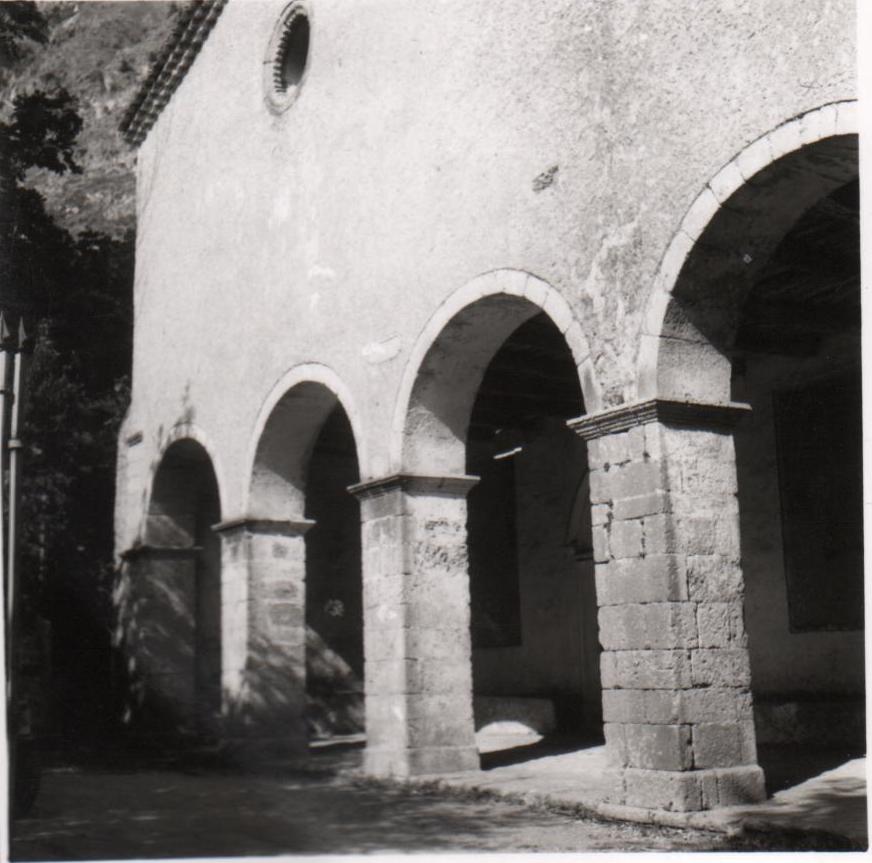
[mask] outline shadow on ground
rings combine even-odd
[[[758,762],[763,769],[766,777],[767,792],[770,796],[784,789],[798,785],[822,773],[833,769],[853,759],[863,757],[865,753],[862,749],[854,750],[817,748],[792,745],[760,744],[758,748]]]
[[[844,849],[853,847],[827,836],[764,835],[735,838],[712,832],[597,821],[466,792],[462,794],[440,793],[394,783],[344,779],[344,759],[359,758],[359,746],[351,744],[312,757],[313,770],[291,770],[279,764],[253,774],[224,767],[207,753],[158,757],[153,753],[116,753],[115,757],[94,753],[77,763],[51,763],[44,772],[37,804],[29,816],[12,822],[12,859],[20,861],[309,854],[355,854],[379,852],[476,852],[669,851]]]
[[[481,769],[485,771],[501,767],[519,764],[545,757],[573,752],[593,746],[598,746],[604,743],[602,736],[589,736],[583,737],[576,735],[559,734],[555,733],[547,735],[538,741],[528,744],[512,746],[488,752],[482,752],[480,756]]]

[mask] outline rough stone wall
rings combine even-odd
[[[651,422],[588,441],[591,470],[591,493],[602,662],[603,708],[607,749],[614,764],[623,770],[623,785],[614,795],[624,805],[691,810],[757,799],[763,795],[762,775],[756,763],[747,639],[742,616],[743,583],[740,564],[738,510],[732,436],[723,429],[706,430],[698,418],[689,427]]]
[[[478,768],[472,710],[472,683],[468,578],[466,573],[465,502],[463,494],[408,492],[400,481],[390,487],[362,494],[362,538],[364,573],[364,618],[367,736],[367,767],[373,773],[400,775]]]
[[[383,476],[392,470],[386,444],[399,382],[414,339],[443,298],[478,274],[502,266],[533,272],[562,292],[585,332],[607,404],[632,397],[638,330],[652,276],[684,212],[712,175],[751,141],[790,117],[822,104],[855,96],[853,6],[846,1],[813,0],[798,8],[785,0],[722,6],[684,2],[536,3],[449,0],[430,8],[385,0],[358,4],[323,0],[312,4],[312,50],[306,79],[294,106],[278,118],[265,110],[261,85],[262,59],[282,3],[231,3],[139,152],[134,396],[125,434],[144,434],[119,496],[119,546],[129,545],[136,530],[147,469],[173,424],[186,421],[204,429],[227,477],[227,512],[241,511],[255,416],[270,389],[294,364],[316,360],[332,367],[358,400],[371,456],[361,475]]]
[[[222,663],[224,735],[241,740],[252,738],[269,745],[278,742],[284,750],[304,750],[308,740],[304,721],[305,699],[305,550],[303,534],[298,525],[265,522],[221,525],[223,590]]]

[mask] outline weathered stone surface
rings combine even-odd
[[[677,552],[676,534],[672,516],[665,514],[648,515],[643,519],[644,529],[644,547],[645,555],[654,554],[667,554]]]
[[[626,792],[625,803],[629,806],[670,811],[696,811],[702,808],[702,777],[695,771],[673,771],[636,769],[628,768],[623,772]]]
[[[670,771],[687,770],[693,766],[693,751],[691,747],[691,726],[683,725],[651,724],[628,724],[623,726],[623,733],[627,766],[637,768]]]
[[[736,601],[725,603],[699,603],[697,611],[697,621],[700,647],[746,647],[748,643],[744,625],[742,604]]]
[[[684,648],[697,646],[696,605],[689,603],[655,602],[657,603],[616,605],[601,608],[599,614],[600,641],[605,650],[636,650],[646,648],[658,649],[679,647]]]
[[[616,467],[631,461],[629,435],[626,431],[601,437],[591,443],[595,443],[594,456],[598,466]]]
[[[593,526],[600,526],[605,525],[612,519],[612,513],[611,506],[607,504],[597,504],[592,506],[591,515]]]
[[[610,558],[609,535],[609,530],[607,526],[596,526],[592,527],[593,559],[597,564],[609,562]]]
[[[736,558],[719,554],[702,556],[694,555],[687,557],[687,583],[688,595],[691,600],[703,602],[735,602],[743,597],[744,589],[742,571]]]
[[[622,466],[611,467],[608,471],[603,471],[600,479],[606,488],[600,494],[609,495],[606,499],[615,501],[654,493],[663,490],[668,490],[669,486],[665,482],[664,473],[661,462],[657,461],[627,462]]]
[[[597,600],[600,606],[667,601],[680,601],[688,598],[687,585],[683,558],[672,555],[646,555],[643,559],[614,561],[598,566],[596,570]]]
[[[613,521],[610,526],[609,533],[609,550],[610,556],[616,559],[637,558],[643,553],[643,528],[640,520],[631,521]]]
[[[707,686],[702,688],[685,690],[677,694],[679,721],[690,723],[717,722],[734,722],[750,718],[750,697],[748,693],[729,688],[719,688]]]
[[[765,784],[763,772],[757,765],[722,769],[715,771],[717,778],[718,806],[731,806],[758,802],[766,799]]]
[[[666,492],[656,491],[636,496],[615,500],[613,509],[615,520],[621,520],[632,519],[661,513],[669,511],[670,505],[670,497]]]
[[[707,687],[697,689],[657,690],[609,689],[603,691],[603,713],[605,722],[622,723],[689,724],[726,722],[731,724],[752,719],[750,693],[735,689]]]
[[[754,738],[754,729],[752,721],[724,723],[702,723],[693,725],[693,765],[697,768],[720,767],[730,767],[756,763],[756,748]]]
[[[660,689],[686,688],[691,685],[691,671],[690,650],[626,650],[624,651],[604,651],[601,657],[601,671],[603,688]]]
[[[750,669],[747,649],[700,649],[691,651],[693,686],[706,686],[748,688],[750,684]]]
[[[600,468],[594,468],[590,470],[589,478],[591,503],[594,505],[601,504],[610,504],[612,500],[612,491],[606,471]]]

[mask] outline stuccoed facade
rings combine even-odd
[[[686,2],[438,2],[310,0],[290,11],[307,16],[311,35],[304,73],[283,111],[267,103],[278,25],[288,4],[248,1],[211,5],[207,26],[163,58],[169,83],[135,110],[127,132],[139,148],[133,397],[121,435],[117,501],[120,631],[135,694],[129,711],[224,738],[306,749],[307,676],[319,675],[335,732],[339,714],[367,732],[367,769],[397,775],[478,768],[473,694],[556,699],[574,723],[601,730],[613,764],[607,801],[636,808],[699,810],[763,797],[754,728],[775,740],[813,735],[863,692],[863,634],[856,624],[790,629],[771,401],[779,349],[737,349],[745,298],[769,284],[767,266],[801,216],[856,180],[855,23],[849,2],[703,4]],[[475,423],[487,469],[513,459],[513,513],[516,628],[491,643],[470,641],[470,556],[503,555],[502,527],[485,524],[471,549]],[[858,334],[849,326],[816,334],[818,349],[787,353],[788,380],[824,379],[856,365]],[[497,354],[524,380],[524,423],[498,414],[507,388],[486,382]],[[544,344],[578,408],[559,412],[556,395],[524,378]],[[539,394],[549,422],[526,422]],[[315,540],[317,525],[334,519],[333,539]],[[492,490],[483,513],[508,495]],[[745,473],[736,449],[751,453]],[[745,525],[742,511],[765,513]]]

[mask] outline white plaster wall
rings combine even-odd
[[[306,362],[326,363],[345,382],[354,397],[370,455],[360,468],[363,478],[390,472],[387,443],[396,394],[410,347],[446,295],[484,271],[508,266],[535,273],[564,294],[587,337],[608,404],[631,396],[640,319],[653,273],[685,211],[710,177],[743,147],[786,119],[822,104],[854,97],[854,7],[848,0],[775,1],[701,4],[684,0],[585,2],[574,0],[442,0],[424,5],[396,0],[310,0],[312,39],[308,72],[296,104],[278,118],[263,106],[260,63],[283,3],[237,0],[227,6],[196,61],[139,151],[134,391],[125,435],[142,432],[144,440],[131,451],[119,499],[119,547],[130,543],[161,442],[179,421],[199,428],[214,454],[226,518],[241,510],[257,413],[271,388],[291,366]],[[558,165],[553,185],[535,193],[533,178]]]

